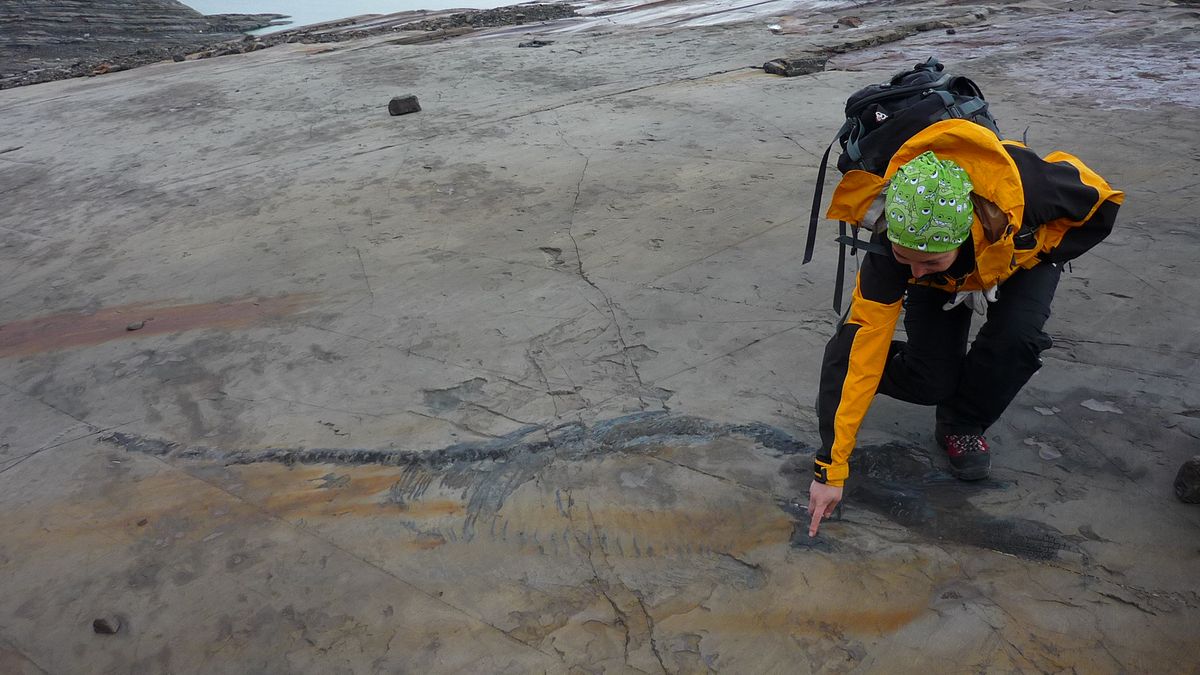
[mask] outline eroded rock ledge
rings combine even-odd
[[[76,77],[106,74],[165,60],[181,61],[244,53],[288,42],[338,42],[391,31],[468,32],[473,29],[547,21],[576,15],[573,6],[564,3],[523,5],[483,10],[440,12],[410,11],[360,22],[353,18],[307,26],[263,36],[244,35],[246,31],[277,24],[286,16],[275,14],[237,14],[203,15],[174,0],[9,0],[0,9],[0,89]]]
[[[171,50],[188,50],[197,46],[238,38],[245,31],[269,25],[284,16],[275,14],[206,16],[174,0],[7,0],[0,8],[0,88],[92,73],[105,61],[131,57],[148,57],[158,61]],[[110,66],[108,70],[124,69]]]

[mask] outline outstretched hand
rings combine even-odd
[[[809,531],[809,537],[816,536],[821,519],[831,517],[835,508],[841,501],[844,488],[831,486],[814,480],[810,486],[810,499],[808,509],[811,519]]]

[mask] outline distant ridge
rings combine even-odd
[[[267,25],[279,15],[222,15],[206,16],[176,0],[3,0],[0,4],[0,76],[26,72],[32,69],[65,67],[81,60],[94,60],[137,53],[141,49],[187,45],[210,44],[239,37],[243,31]]]

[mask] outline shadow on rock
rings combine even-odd
[[[1047,560],[1055,558],[1059,551],[1074,549],[1057,529],[1040,522],[1023,518],[994,516],[984,512],[970,502],[970,498],[990,490],[1007,489],[1007,484],[992,480],[966,484],[933,465],[931,459],[915,448],[894,444],[859,447],[851,458],[851,478],[847,481],[846,498],[850,504],[860,506],[887,518],[926,538],[989,549],[1031,560]]]

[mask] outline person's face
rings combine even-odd
[[[896,260],[902,264],[910,266],[912,277],[917,278],[946,271],[954,262],[957,258],[959,248],[947,252],[937,253],[924,252],[909,248],[899,246],[893,243],[892,248]]]

